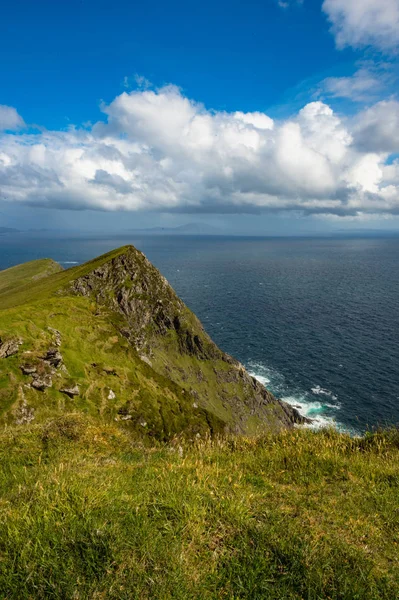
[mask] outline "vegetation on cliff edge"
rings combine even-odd
[[[10,599],[169,599],[194,600],[231,598],[296,600],[337,599],[394,599],[399,597],[399,432],[387,431],[356,439],[331,431],[291,430],[256,438],[223,438],[189,443],[177,439],[169,443],[145,446],[117,427],[76,414],[63,416],[42,424],[6,429],[0,436],[0,458],[2,465],[0,480],[0,597]]]

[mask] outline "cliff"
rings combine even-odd
[[[141,252],[128,245],[83,265],[64,271],[52,261],[34,261],[0,273],[0,409],[3,423],[28,422],[75,409],[114,421],[142,436],[166,440],[183,432],[190,436],[226,432],[251,434],[290,427],[305,422],[295,409],[277,399],[248,373],[241,364],[216,346],[195,316],[178,297],[166,280]]]

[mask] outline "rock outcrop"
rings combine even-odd
[[[33,358],[30,352],[30,357],[33,362],[28,362],[20,365],[21,372],[26,376],[31,376],[31,382],[30,384],[33,389],[43,392],[47,389],[53,387],[53,378],[55,375],[59,376],[58,370],[59,371],[61,367],[66,371],[63,360],[63,357],[57,347],[50,347],[43,355],[34,357]]]
[[[45,355],[44,357],[43,355],[43,360],[53,367],[57,368],[62,364],[63,360],[63,358],[61,354],[58,350],[57,348],[50,348]]]
[[[0,338],[0,358],[7,358],[14,355],[18,353],[19,347],[22,343],[23,342],[19,339],[11,339],[4,341],[3,342]]]
[[[31,383],[31,387],[39,391],[44,391],[46,390],[44,389],[51,388],[53,383],[51,378],[48,374],[43,376],[35,375]]]
[[[72,398],[79,395],[80,391],[78,386],[76,383],[75,385],[62,387],[60,390],[60,392],[65,394],[71,398]]]

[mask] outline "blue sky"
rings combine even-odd
[[[305,5],[294,5],[289,9],[281,9],[274,0],[230,2],[137,2],[72,0],[67,3],[42,0],[38,2],[7,2],[2,10],[2,19],[7,25],[0,38],[1,60],[2,103],[17,107],[27,122],[40,124],[50,128],[63,128],[70,122],[81,123],[102,117],[96,108],[101,100],[109,102],[124,89],[124,78],[141,74],[158,86],[169,82],[179,86],[190,96],[217,110],[265,111],[280,103],[287,91],[316,74],[334,73],[347,74],[353,69],[354,52],[350,51],[337,52],[319,1],[309,0]]]
[[[28,221],[34,225],[95,227],[170,224],[202,220],[236,230],[244,223],[246,231],[311,231],[359,227],[397,228],[399,207],[399,110],[396,96],[398,63],[399,0],[264,0],[260,2],[157,2],[143,3],[76,0],[60,3],[40,0],[8,2],[2,9],[2,32],[0,46],[0,211],[4,224]]]

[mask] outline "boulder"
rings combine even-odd
[[[57,329],[50,327],[46,328],[55,335],[54,336],[55,343],[57,346],[61,346],[61,334]]]
[[[33,380],[31,384],[31,387],[37,390],[41,391],[45,391],[46,388],[48,388],[52,387],[52,381],[51,377],[47,376],[38,376],[33,379]]]
[[[73,386],[68,386],[64,387],[59,391],[67,395],[71,398],[72,398],[79,395],[80,391],[78,385],[76,384]]]
[[[57,348],[50,348],[47,352],[43,359],[44,360],[54,367],[57,368],[62,364],[63,360],[63,358],[61,354]]]
[[[20,366],[21,370],[24,375],[32,375],[36,373],[37,369],[35,366],[27,364]]]
[[[2,341],[0,338],[0,358],[6,358],[13,355],[17,354],[19,347],[22,343],[22,341],[14,338],[6,341]]]

